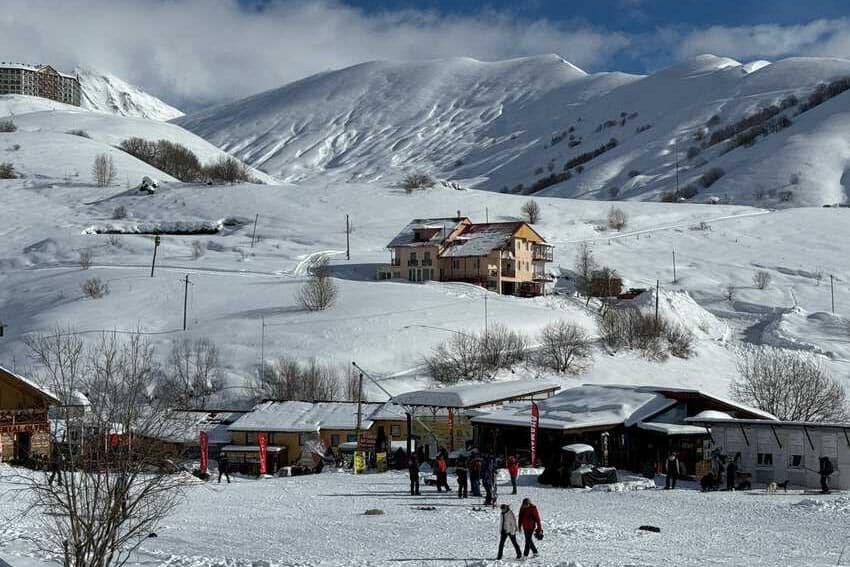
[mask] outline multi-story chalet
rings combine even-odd
[[[0,367],[0,461],[15,460],[26,463],[33,457],[48,458],[50,450],[50,420],[47,412],[50,406],[59,405],[59,400],[52,394],[28,379]]]
[[[545,265],[553,260],[553,247],[525,222],[473,223],[465,216],[448,218],[414,219],[386,246],[391,252],[391,264],[379,268],[378,279],[406,279],[410,281],[459,281],[473,283],[502,294],[532,296],[545,294],[545,284],[551,281]]]
[[[65,74],[57,71],[49,65],[40,65],[36,66],[23,64],[0,62],[0,95],[7,94],[15,94],[35,96],[54,100],[67,104],[81,106],[81,90],[79,80],[76,76]]]

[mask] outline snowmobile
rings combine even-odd
[[[610,467],[602,467],[596,466],[595,452],[592,446],[579,443],[567,445],[561,448],[560,458],[545,468],[543,473],[538,480],[542,484],[564,487],[591,487],[598,484],[610,484],[618,481],[616,468]]]

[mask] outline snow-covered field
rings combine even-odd
[[[425,486],[421,497],[409,497],[406,472],[354,476],[347,473],[334,472],[295,478],[234,479],[233,485],[190,483],[184,503],[164,522],[155,539],[148,539],[128,565],[162,565],[186,567],[300,566],[497,565],[499,513],[476,498],[464,500]],[[644,483],[631,481],[617,491],[548,488],[537,485],[530,469],[522,471],[518,496],[512,496],[505,478],[499,483],[500,502],[508,502],[516,512],[523,498],[528,497],[540,507],[545,536],[538,544],[540,557],[528,560],[531,564],[553,566],[667,566],[671,565],[813,567],[850,565],[845,538],[850,521],[850,498],[845,495],[805,495],[792,491],[769,496],[763,491],[699,493],[692,484],[676,490],[627,490]],[[27,538],[38,532],[37,518],[15,515],[26,502],[12,497],[0,473],[0,556],[18,567],[43,566],[47,558],[37,553]],[[641,525],[657,526],[660,534],[638,530]],[[508,542],[505,563],[516,562]],[[383,509],[384,515],[365,516],[365,510]]]

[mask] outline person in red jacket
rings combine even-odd
[[[525,539],[524,556],[527,557],[530,550],[536,558],[538,551],[532,539],[536,534],[538,538],[542,538],[542,525],[539,512],[536,506],[531,503],[530,499],[524,498],[519,513],[518,523],[521,530],[523,531]]]
[[[442,488],[445,488],[447,492],[451,492],[447,479],[447,464],[444,457],[441,453],[436,460],[436,484],[438,492],[441,492]]]
[[[517,494],[517,480],[519,472],[519,464],[518,459],[512,455],[507,458],[507,467],[510,477],[512,488],[512,494]]]

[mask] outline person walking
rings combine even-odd
[[[679,475],[679,464],[676,452],[671,450],[666,462],[666,474],[665,489],[676,489],[676,482]]]
[[[536,558],[538,551],[533,541],[534,538],[542,539],[543,534],[542,525],[539,512],[536,506],[532,504],[529,498],[523,499],[519,514],[518,524],[520,528],[523,532],[525,540],[525,545],[523,555],[527,557],[530,550]]]
[[[419,461],[416,454],[411,454],[408,463],[408,469],[410,481],[410,495],[420,495],[420,482]]]
[[[517,480],[519,472],[519,462],[515,455],[510,455],[507,460],[507,468],[509,473],[512,489],[512,494],[515,495],[517,494]]]
[[[468,498],[467,465],[466,457],[460,456],[456,464],[455,471],[457,477],[458,487],[458,498]]]
[[[225,454],[221,454],[218,458],[218,478],[217,482],[221,484],[222,475],[224,475],[228,483],[232,483],[229,476],[229,460]]]
[[[473,497],[481,497],[480,485],[482,464],[480,456],[475,452],[470,460],[468,467],[470,486]]]
[[[729,459],[729,461],[726,467],[726,485],[727,491],[734,491],[736,488],[736,481],[738,469],[738,460],[741,453],[737,453],[734,458]]]
[[[441,492],[443,488],[449,493],[451,490],[448,484],[447,477],[447,464],[442,452],[437,456],[436,463],[436,483],[438,492]]]
[[[61,450],[55,442],[51,447],[50,462],[50,471],[51,473],[48,482],[49,486],[52,486],[54,480],[58,480],[58,486],[62,487],[62,462],[63,460]]]
[[[485,491],[485,496],[484,505],[495,505],[494,491],[495,479],[495,469],[492,458],[488,455],[482,459],[481,481]]]
[[[829,494],[830,491],[828,482],[830,474],[833,474],[834,470],[833,466],[830,460],[827,456],[820,457],[820,465],[819,469],[821,489],[822,493]]]
[[[504,546],[507,539],[510,539],[515,550],[517,559],[521,559],[522,555],[516,537],[516,533],[518,530],[518,526],[516,517],[508,504],[501,504],[501,511],[500,534],[500,540],[498,550],[497,560],[501,560],[503,557]]]

